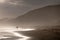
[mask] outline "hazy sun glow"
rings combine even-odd
[[[0,0],[0,3],[3,3],[7,0]]]

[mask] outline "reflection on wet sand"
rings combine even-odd
[[[31,37],[25,36],[20,33],[18,33],[18,31],[31,31],[36,29],[19,29],[17,30],[17,29],[2,29],[4,33],[6,32],[8,33],[8,32],[14,35],[14,36],[16,36],[16,37],[14,37],[13,36],[10,38],[10,37],[4,37],[4,35],[2,35],[3,36],[3,38],[0,37],[0,38],[5,40],[6,39],[7,40],[7,39],[9,40],[13,38],[16,40],[28,40]],[[18,37],[18,39],[15,39],[15,38]],[[9,36],[9,34],[7,34]],[[6,35],[6,34],[5,34]]]
[[[4,39],[9,38],[11,37],[0,37],[0,39]]]

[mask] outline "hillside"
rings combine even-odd
[[[14,19],[8,20],[5,22],[4,20],[3,24],[1,21],[2,24],[0,25],[10,25],[22,27],[30,27],[43,26],[49,26],[56,25],[60,25],[60,5],[51,5],[49,6],[45,6],[47,7],[40,8],[33,10],[32,10],[21,16],[18,16],[18,17]]]
[[[13,21],[15,22],[19,25],[25,27],[30,27],[40,25],[41,26],[45,25],[43,26],[50,25],[55,25],[59,24],[60,18],[60,5],[51,5],[53,6],[48,6],[41,8],[33,10],[29,12],[24,15],[18,17]]]

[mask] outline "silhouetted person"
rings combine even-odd
[[[20,27],[16,26],[17,29]]]

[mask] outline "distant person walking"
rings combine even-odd
[[[20,27],[16,26],[17,30],[18,30],[18,28]]]

